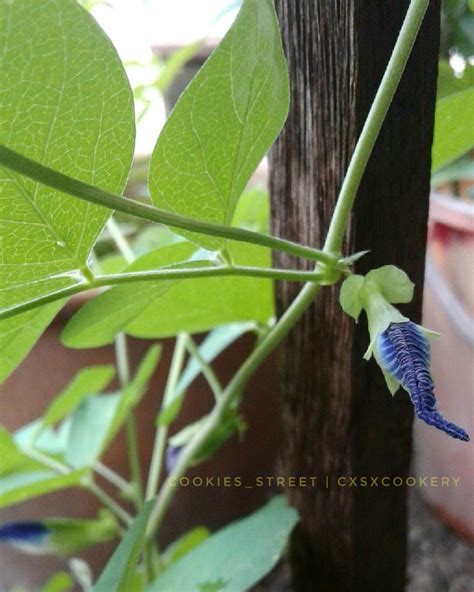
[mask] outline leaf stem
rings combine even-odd
[[[94,482],[90,482],[86,487],[92,494],[96,496],[98,500],[124,522],[125,525],[130,526],[133,521],[132,516],[125,510],[110,496],[101,488]]]
[[[132,521],[132,517],[100,487],[92,481],[87,481],[81,485],[90,492],[128,526]],[[51,457],[36,449],[33,449],[29,448],[22,448],[22,452],[31,459],[39,462],[53,471],[62,475],[68,475],[72,473],[72,468],[68,465]]]
[[[367,119],[353,155],[339,195],[324,247],[325,253],[339,253],[351,210],[359,184],[386,114],[411,51],[430,0],[412,0],[384,76],[369,113]],[[322,287],[314,283],[307,283],[279,320],[262,339],[225,388],[222,396],[216,404],[201,429],[182,450],[173,471],[169,474],[160,491],[148,522],[147,537],[153,536],[163,519],[180,479],[188,468],[195,454],[220,423],[226,410],[235,397],[245,386],[247,382],[264,360],[280,343],[312,303]]]
[[[159,426],[157,430],[150,467],[146,492],[146,500],[153,498],[156,494],[161,473],[168,432],[167,426]],[[188,337],[187,333],[180,333],[176,340],[173,355],[163,396],[163,402],[167,402],[172,396],[176,388],[177,383],[182,370]]]
[[[329,284],[335,283],[339,278],[340,272],[332,269],[330,274],[326,271],[317,272],[240,266],[229,267],[225,266],[211,266],[207,267],[184,269],[172,269],[168,268],[148,271],[95,276],[90,282],[81,282],[17,305],[0,310],[0,321],[55,301],[95,289],[105,287],[142,281],[177,280],[201,278],[237,276],[264,278],[277,280],[323,282]]]
[[[332,255],[310,247],[261,233],[239,228],[206,222],[199,220],[178,215],[131,199],[125,198],[75,179],[32,160],[3,145],[0,145],[0,165],[17,172],[47,186],[85,201],[153,222],[167,225],[171,227],[194,231],[203,234],[259,245],[330,265],[335,265],[338,261]]]
[[[95,462],[94,469],[96,473],[108,481],[123,493],[127,495],[133,489],[133,485],[109,467],[100,462]]]
[[[189,336],[186,343],[186,346],[189,352],[196,360],[201,368],[202,373],[209,385],[216,401],[220,399],[223,393],[223,390],[219,380],[216,375],[212,367],[202,356],[193,338]]]

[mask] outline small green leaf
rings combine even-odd
[[[49,455],[63,455],[66,449],[70,427],[70,417],[62,422],[57,429],[50,427],[43,428],[41,418],[23,426],[15,432],[14,437],[15,442],[21,451],[33,448],[42,451]]]
[[[225,414],[218,425],[208,436],[194,455],[192,461],[193,466],[197,465],[210,457],[230,438],[237,432],[241,434],[246,430],[246,424],[242,417],[238,415],[235,406],[227,409]],[[169,443],[172,447],[179,448],[185,446],[202,428],[209,417],[205,416],[186,426],[181,430],[169,439]]]
[[[66,592],[70,590],[74,587],[74,582],[71,577],[67,572],[58,572],[51,577],[46,584],[45,583],[39,592]]]
[[[0,508],[25,501],[29,499],[62,489],[76,486],[80,486],[82,479],[87,475],[87,471],[77,471],[64,475],[60,475],[51,471],[34,471],[11,474],[4,477],[0,478]]]
[[[89,396],[77,407],[72,416],[65,456],[66,461],[75,468],[93,466],[121,428],[129,413],[139,402],[146,390],[150,379],[160,358],[161,346],[152,346],[146,353],[137,370],[132,380],[120,392],[101,395]]]
[[[45,427],[56,423],[73,411],[86,396],[98,393],[104,389],[110,382],[115,374],[115,370],[114,366],[109,365],[87,367],[79,371],[65,388],[55,399],[48,408],[43,417],[43,426]]]
[[[255,513],[220,530],[172,565],[148,588],[148,592],[178,592],[206,590],[205,586],[218,583],[222,592],[243,592],[249,589],[268,573],[276,564],[282,553],[290,533],[298,519],[296,511],[288,505],[282,496],[275,498]]]
[[[288,112],[289,94],[287,70],[279,33],[279,28],[272,0],[245,0],[237,19],[220,44],[181,96],[161,133],[152,156],[149,179],[151,198],[157,207],[202,220],[230,225],[237,202],[251,175],[281,130]],[[211,251],[221,249],[226,241],[222,239],[182,232],[192,240]]]
[[[357,321],[363,307],[363,303],[360,296],[361,290],[365,283],[365,277],[358,275],[352,275],[347,278],[341,286],[340,295],[340,304],[345,313],[352,317]]]
[[[438,100],[436,106],[434,139],[432,151],[432,172],[435,172],[468,151],[474,144],[473,134],[474,124],[474,88],[470,88]]]
[[[148,520],[153,504],[153,500],[143,505],[137,517],[132,524],[124,538],[113,554],[107,565],[98,580],[93,587],[92,592],[131,592],[132,589],[131,584],[134,579],[138,559],[145,540],[145,534]]]

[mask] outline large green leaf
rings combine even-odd
[[[111,43],[91,16],[73,0],[18,0],[0,3],[0,142],[31,158],[79,179],[119,193],[123,190],[131,163],[134,141],[134,123],[132,94],[121,63]],[[88,273],[87,264],[90,251],[109,214],[108,210],[81,201],[51,189],[6,169],[0,167],[0,285],[0,309],[85,281]],[[51,318],[50,312],[45,317],[35,317],[36,333],[40,332],[40,318],[44,328]],[[25,354],[28,350],[24,337],[21,345]],[[13,327],[2,322],[0,326],[8,331]],[[16,362],[20,356],[15,352]]]
[[[145,534],[149,515],[153,506],[153,500],[143,505],[137,517],[132,524],[124,538],[115,551],[104,570],[92,589],[92,592],[130,592],[134,589],[132,585],[135,575],[136,568],[140,553],[145,540]]]
[[[432,153],[432,172],[436,171],[468,151],[474,144],[474,88],[470,88],[448,96],[437,101],[435,119],[435,129]]]
[[[287,505],[283,497],[276,497],[262,508],[248,517],[224,528],[209,538],[172,565],[148,588],[148,592],[198,592],[209,589],[225,592],[245,592],[271,570],[280,557],[290,533],[298,519],[296,511]],[[219,582],[219,587],[210,585]]]
[[[272,0],[245,0],[237,19],[223,40],[181,96],[160,135],[151,160],[149,182],[153,203],[158,207],[202,220],[230,225],[237,202],[252,173],[279,133],[286,119],[289,102],[289,90],[286,64],[281,44],[278,24]],[[224,246],[225,240],[190,233],[191,239],[207,249],[219,249]]]

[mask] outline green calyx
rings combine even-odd
[[[405,272],[392,265],[388,265],[371,271],[366,275],[353,275],[346,279],[341,288],[340,295],[340,303],[343,310],[357,321],[361,311],[365,310],[367,315],[370,337],[370,345],[363,357],[368,360],[374,352],[375,343],[378,335],[386,329],[391,323],[408,321],[409,319],[401,314],[392,304],[408,303],[412,300],[414,285]]]

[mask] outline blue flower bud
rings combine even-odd
[[[51,530],[41,522],[31,521],[21,522],[8,523],[0,527],[0,542],[30,553],[38,554],[52,552],[48,544],[48,540],[51,534]]]
[[[436,399],[434,393],[434,386],[430,371],[430,349],[428,341],[422,329],[410,320],[405,322],[393,322],[382,332],[378,335],[376,343],[377,357],[383,369],[407,390],[414,406],[417,417],[424,421],[429,425],[436,427],[454,438],[469,442],[469,435],[461,428],[447,421],[436,408]]]
[[[166,451],[166,466],[168,473],[172,472],[178,460],[179,456],[181,452],[182,446],[174,446],[171,444],[169,444]]]

